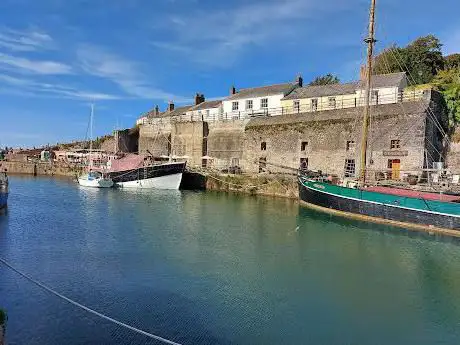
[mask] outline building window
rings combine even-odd
[[[336,98],[334,97],[329,97],[328,100],[328,104],[330,108],[336,108]]]
[[[261,157],[260,159],[259,157],[259,173],[261,173],[265,171],[266,169],[266,159],[265,157]]]
[[[261,108],[268,108],[268,98],[264,98],[262,99],[261,100]]]
[[[372,90],[371,95],[371,100],[377,104],[379,103],[379,90]]]
[[[233,103],[232,101],[232,111],[238,111],[239,107],[239,103],[238,101],[234,101]]]
[[[345,177],[355,177],[355,160],[353,159],[346,159],[345,162],[345,166],[344,173]]]
[[[295,112],[299,112],[300,110],[300,101],[298,100],[294,100],[293,103],[293,108]]]
[[[266,142],[262,142],[261,145],[261,151],[266,151],[267,147],[267,143]]]
[[[317,111],[318,105],[318,99],[312,99],[311,102],[311,110],[313,111]]]
[[[400,140],[391,140],[391,149],[400,149],[401,145],[400,147]]]
[[[346,146],[346,150],[349,151],[354,151],[355,149],[355,141],[347,141]]]
[[[238,167],[239,165],[239,158],[232,158],[232,167]]]
[[[253,100],[246,100],[246,110],[252,110],[253,108]]]
[[[303,141],[302,143],[301,141],[301,150],[302,152],[306,151],[308,146],[308,142],[307,141]]]
[[[308,168],[308,158],[300,158],[300,169],[303,170],[307,170]]]

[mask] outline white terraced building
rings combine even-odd
[[[230,96],[223,100],[223,111],[222,120],[239,119],[244,119],[256,116],[261,116],[280,115],[279,111],[281,108],[281,100],[295,89],[302,86],[302,78],[299,76],[294,83],[287,83],[237,90],[233,86],[230,91]]]

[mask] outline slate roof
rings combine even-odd
[[[291,91],[295,87],[296,83],[284,83],[282,84],[278,84],[266,86],[252,88],[240,89],[237,93],[226,98],[225,101],[229,101],[247,98],[251,98],[267,96],[281,94],[285,95]]]
[[[308,98],[332,96],[346,94],[353,94],[356,90],[364,88],[364,82],[362,81],[349,82],[351,83],[313,86],[307,86],[296,89],[284,98],[282,100],[291,100]],[[373,75],[372,84],[373,88],[391,87],[398,86],[406,78],[406,74],[404,72],[395,73],[378,75]]]
[[[355,82],[351,82],[353,83],[341,84],[322,85],[316,86],[307,86],[300,88],[296,89],[291,93],[282,99],[284,100],[291,100],[298,99],[319,97],[339,95],[344,94],[353,94],[359,85]]]
[[[177,116],[185,114],[185,113],[193,107],[193,105],[186,105],[188,106],[177,107],[172,111],[171,112],[167,111],[161,112],[159,114],[155,114],[155,109],[150,110],[146,115],[150,118],[161,118]]]
[[[194,106],[189,109],[191,111],[195,111],[199,110],[217,108],[221,106],[222,100],[217,100],[213,101],[206,101]]]

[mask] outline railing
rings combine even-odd
[[[138,121],[142,124],[154,123],[161,124],[165,121],[172,122],[193,122],[208,121],[206,122],[243,120],[252,118],[272,116],[291,115],[295,114],[308,113],[331,110],[336,110],[363,107],[365,103],[365,97],[360,95],[348,95],[346,96],[338,95],[336,96],[324,96],[316,98],[310,98],[310,104],[304,104],[294,105],[294,100],[290,101],[293,106],[289,106],[270,108],[264,108],[256,110],[253,109],[221,113],[217,115],[184,114],[168,118],[139,119]],[[370,103],[372,105],[394,104],[399,103],[415,101],[423,99],[427,96],[428,89],[415,89],[411,90],[407,89],[393,93],[387,93],[372,97]]]

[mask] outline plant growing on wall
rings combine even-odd
[[[0,327],[5,325],[7,320],[7,316],[6,311],[0,308]]]

